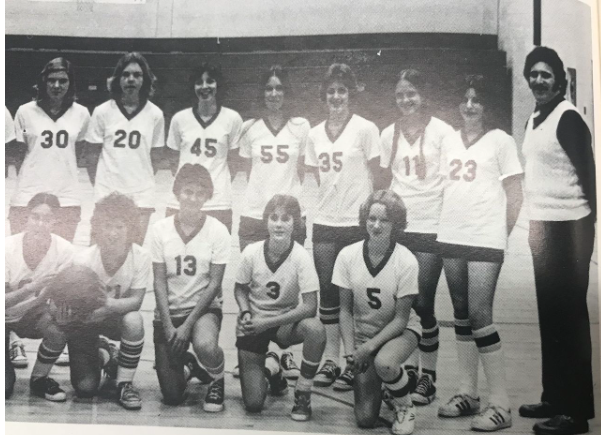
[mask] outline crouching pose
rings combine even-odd
[[[205,412],[221,412],[224,408],[224,354],[218,343],[222,319],[222,304],[221,285],[231,246],[229,231],[220,221],[201,210],[206,202],[213,197],[213,182],[207,169],[198,164],[185,163],[180,169],[174,181],[173,192],[179,203],[179,210],[173,215],[159,221],[153,226],[151,236],[151,248],[154,273],[154,284],[157,307],[155,311],[154,330],[155,359],[158,379],[165,404],[178,405],[184,401],[187,382],[191,374],[198,377],[201,382],[210,383],[203,406]],[[191,342],[195,355],[187,352]]]
[[[265,357],[271,340],[282,348],[303,342],[303,356],[300,373],[296,386],[294,407],[291,414],[292,420],[305,421],[311,418],[311,389],[325,346],[325,329],[316,317],[318,300],[319,282],[311,257],[300,244],[294,242],[295,236],[302,230],[301,211],[297,199],[287,195],[276,195],[267,203],[263,216],[263,221],[269,235],[267,240],[248,245],[243,252],[236,280],[235,296],[240,309],[237,328],[237,337],[238,358],[243,399],[245,407],[249,412],[261,412],[266,398],[268,383],[273,395],[284,395],[287,390],[287,384],[276,356]]]
[[[415,408],[411,399],[408,373],[401,366],[417,347],[421,334],[420,320],[412,309],[413,300],[418,293],[418,263],[413,254],[405,247],[395,242],[406,226],[406,210],[400,197],[391,191],[375,191],[360,208],[360,225],[366,232],[366,239],[344,248],[338,256],[334,267],[332,283],[340,288],[341,304],[340,320],[345,349],[355,349],[350,357],[355,374],[354,392],[356,421],[361,428],[373,427],[378,417],[382,400],[382,382],[387,391],[395,411],[395,418],[392,428],[394,434],[411,434],[414,428]]]
[[[91,397],[97,394],[101,378],[101,367],[112,366],[117,366],[116,370],[106,370],[107,374],[116,381],[118,402],[126,409],[133,410],[141,408],[141,399],[139,393],[132,384],[144,343],[144,333],[143,320],[139,311],[151,276],[151,263],[148,251],[133,242],[139,233],[139,220],[138,209],[132,199],[117,193],[113,193],[96,203],[91,222],[93,239],[98,243],[82,251],[74,260],[76,264],[85,266],[95,272],[106,294],[106,302],[74,327],[68,329],[68,342],[71,359],[71,381],[78,397]],[[120,342],[116,364],[109,357],[117,352],[99,352],[99,348],[107,349],[107,339],[101,339],[100,335]]]

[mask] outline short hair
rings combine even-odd
[[[60,202],[57,196],[49,193],[38,193],[30,199],[27,205],[27,210],[31,211],[36,207],[43,204],[48,205],[54,212],[60,208]]]
[[[217,86],[216,99],[220,105],[226,90],[224,76],[221,69],[219,65],[212,64],[208,62],[203,62],[197,67],[192,70],[190,74],[189,79],[190,85],[193,89],[196,82],[206,72],[210,78],[216,81]]]
[[[542,46],[537,46],[527,56],[525,62],[523,73],[525,79],[529,83],[529,77],[532,67],[539,62],[543,62],[549,65],[553,71],[556,81],[556,86],[562,96],[565,96],[567,85],[567,78],[563,63],[556,51],[548,47]]]
[[[277,65],[272,65],[269,69],[261,73],[258,83],[258,98],[259,102],[264,103],[265,97],[265,87],[270,79],[273,77],[279,78],[288,99],[291,89],[289,78],[288,71],[284,69],[281,65],[275,64]]]
[[[123,92],[120,82],[121,77],[126,67],[132,63],[137,63],[141,68],[143,75],[143,83],[139,93],[142,100],[148,100],[154,93],[156,81],[156,78],[152,72],[146,59],[139,52],[131,52],[122,56],[119,60],[114,70],[108,87],[112,98],[115,99],[119,98]]]
[[[327,88],[333,83],[337,81],[343,84],[349,91],[349,100],[353,99],[358,91],[358,86],[356,77],[351,68],[347,64],[341,63],[333,63],[328,69],[322,81],[320,88],[320,97],[322,101],[326,102]]]
[[[292,240],[294,240],[302,233],[303,227],[301,216],[301,210],[299,202],[296,197],[290,195],[276,194],[268,202],[263,213],[263,222],[266,230],[267,230],[269,217],[278,207],[283,207],[287,214],[293,217],[293,225]]]
[[[486,108],[492,108],[492,95],[493,93],[485,77],[481,74],[467,74],[464,79],[464,86],[461,90],[460,99],[462,100],[469,89],[474,89],[478,97],[481,101],[483,106]]]
[[[208,199],[212,198],[214,191],[214,187],[210,173],[204,166],[197,164],[185,163],[179,170],[176,175],[173,186],[172,191],[176,197],[179,197],[182,188],[187,184],[194,184],[199,186],[208,193]]]
[[[416,88],[423,99],[429,99],[432,86],[432,81],[418,70],[410,68],[401,70],[398,76],[397,84],[403,80],[408,82]]]
[[[403,233],[407,225],[407,210],[400,196],[391,190],[379,190],[372,193],[360,207],[359,217],[360,226],[367,236],[366,226],[371,208],[374,204],[381,204],[385,206],[388,219],[393,223],[391,238],[396,241],[398,236]]]
[[[117,192],[113,192],[99,201],[95,206],[91,220],[91,239],[98,242],[101,235],[101,229],[107,222],[120,221],[124,221],[127,227],[127,238],[126,243],[129,247],[135,242],[141,230],[140,225],[140,216],[138,208],[133,200],[129,197]]]
[[[74,73],[72,64],[69,61],[62,57],[58,57],[48,62],[43,68],[38,77],[36,88],[36,101],[42,106],[47,104],[50,98],[48,94],[46,85],[48,77],[51,73],[58,72],[65,72],[69,79],[69,87],[62,101],[62,109],[65,110],[72,106],[75,99],[76,86]]]

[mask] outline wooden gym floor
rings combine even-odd
[[[268,397],[264,410],[260,416],[250,416],[243,410],[239,381],[230,374],[237,360],[234,342],[234,326],[237,309],[232,292],[235,272],[239,259],[238,239],[235,235],[232,239],[232,257],[224,281],[224,318],[220,341],[226,356],[226,408],[222,414],[203,413],[201,404],[207,387],[192,382],[189,387],[189,398],[183,406],[173,408],[162,404],[156,376],[153,369],[152,320],[155,303],[150,284],[142,309],[146,327],[146,343],[135,381],[142,394],[143,406],[141,411],[127,412],[110,399],[99,397],[92,400],[77,400],[69,383],[69,368],[55,367],[52,374],[67,391],[67,403],[53,403],[29,395],[28,380],[39,342],[24,339],[30,368],[17,371],[18,379],[13,397],[5,403],[6,422],[14,422],[149,426],[218,429],[239,429],[347,434],[356,433],[387,434],[392,414],[386,409],[382,409],[380,426],[370,431],[358,429],[354,422],[352,393],[338,393],[329,388],[315,388],[312,402],[313,420],[305,423],[292,422],[289,417],[293,399],[292,387],[286,397],[276,398]],[[513,412],[513,426],[501,433],[512,434],[529,434],[535,421],[518,417],[519,404],[539,401],[540,389],[540,345],[531,258],[527,243],[527,222],[522,216],[509,241],[509,247],[498,285],[495,309],[495,321],[499,328],[505,354],[508,386]],[[464,433],[469,430],[470,418],[444,419],[437,417],[437,407],[454,393],[458,374],[452,325],[452,311],[445,278],[440,278],[437,302],[437,315],[442,325],[438,369],[438,397],[430,406],[418,408],[415,434],[448,435]],[[596,252],[591,265],[589,305],[593,343],[593,361],[597,415],[601,415],[601,396],[599,392],[599,363],[598,266]],[[92,211],[92,188],[84,170],[80,170],[83,203],[82,218],[75,240],[77,246],[88,246],[89,222]],[[163,216],[173,177],[167,170],[157,173],[157,211],[153,216],[153,221]],[[234,224],[233,234],[237,235],[237,222],[246,183],[244,175],[238,174],[234,183]],[[316,183],[309,177],[305,184],[302,201],[307,206],[309,223],[316,203]],[[15,171],[11,166],[6,183],[5,196],[7,205],[15,186]],[[89,426],[63,426],[60,433],[75,431],[93,429]],[[598,418],[591,422],[591,433],[599,433],[601,423]],[[486,397],[484,374],[480,368],[481,396]],[[295,360],[300,363],[300,347],[294,346]],[[6,428],[12,432],[17,428],[9,424]],[[126,433],[124,427],[115,427],[121,433]],[[311,249],[310,237],[305,245]],[[36,433],[39,426],[30,426]],[[10,234],[6,222],[6,235]]]

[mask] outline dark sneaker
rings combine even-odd
[[[281,357],[280,361],[283,371],[283,375],[286,379],[295,380],[299,378],[300,374],[300,370],[294,360],[292,353],[288,352],[284,352]]]
[[[327,387],[331,386],[340,375],[341,371],[335,362],[331,360],[327,360],[316,375],[314,379],[314,385],[318,387]]]
[[[269,384],[270,392],[273,396],[282,396],[287,394],[288,390],[288,385],[286,380],[283,375],[283,370],[280,364],[279,356],[274,352],[268,352],[266,356],[266,366],[265,371],[267,379]],[[266,367],[270,367],[274,369],[277,367],[278,371],[275,375],[272,375],[270,370]]]
[[[587,433],[589,430],[588,420],[576,420],[571,417],[563,415],[557,415],[549,420],[537,423],[532,427],[536,435],[574,435]]]
[[[311,419],[311,393],[303,391],[295,391],[295,403],[291,412],[291,418],[296,421],[307,421]]]
[[[208,389],[203,406],[204,412],[219,412],[223,411],[224,407],[224,379],[222,378],[212,382]]]
[[[211,375],[203,368],[199,365],[197,360],[195,356],[190,352],[186,352],[184,355],[184,371],[186,380],[189,381],[193,377],[197,378],[201,384],[206,385],[210,384],[213,379]]]
[[[546,402],[542,402],[534,404],[527,404],[520,406],[519,411],[519,416],[527,418],[535,418],[539,419],[545,418],[549,419],[557,415],[553,407],[550,403]]]
[[[119,351],[117,347],[112,343],[109,342],[106,338],[101,336],[99,339],[99,352],[106,352],[109,356],[109,360],[102,368],[107,377],[111,379],[116,379],[117,376]]]
[[[394,399],[390,392],[387,388],[383,386],[382,391],[382,400],[391,411],[394,411],[394,404],[393,399]]]
[[[353,364],[347,362],[344,372],[335,380],[333,387],[334,391],[349,391],[353,389],[354,381]]]
[[[57,382],[53,379],[49,377],[41,377],[43,378],[31,379],[30,382],[30,389],[31,393],[37,396],[45,399],[49,401],[58,402],[62,402],[66,401],[66,393],[62,390]]]
[[[427,375],[422,375],[419,380],[415,389],[411,396],[412,401],[415,405],[422,406],[430,404],[435,399],[436,395],[436,387],[435,387],[431,377]]]
[[[141,409],[142,402],[140,395],[137,389],[133,386],[131,382],[123,382],[118,385],[118,401],[121,406],[128,410],[137,410]]]
[[[406,369],[408,377],[408,382],[409,392],[412,393],[414,392],[417,386],[419,376],[417,371],[412,369]]]

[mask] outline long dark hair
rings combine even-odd
[[[156,78],[152,72],[146,59],[139,52],[131,52],[122,56],[117,63],[117,64],[110,79],[109,90],[112,99],[118,100],[121,96],[123,92],[120,84],[120,80],[124,70],[130,63],[137,63],[141,68],[143,75],[143,83],[140,92],[140,97],[141,101],[146,101],[154,94],[155,88]]]
[[[58,57],[48,62],[39,74],[36,86],[36,101],[40,107],[47,107],[50,98],[48,94],[46,85],[48,77],[51,73],[58,72],[65,72],[69,79],[69,87],[65,96],[62,102],[62,111],[70,108],[75,100],[76,87],[74,73],[72,64],[69,61],[62,57]]]

